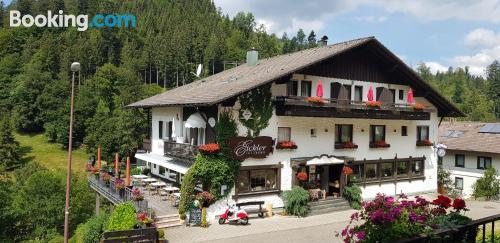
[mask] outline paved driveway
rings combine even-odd
[[[354,210],[338,212],[301,218],[276,216],[264,219],[251,219],[250,224],[246,226],[236,225],[223,225],[213,224],[209,228],[191,227],[182,227],[166,230],[166,236],[169,242],[238,242],[273,243],[288,242],[286,243],[303,242],[311,243],[320,242],[341,242],[340,238],[335,238],[335,234],[344,228]],[[467,201],[468,207],[472,210],[465,214],[474,219],[480,218],[499,213],[500,211],[500,202],[492,202]]]

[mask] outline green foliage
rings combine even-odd
[[[216,134],[216,141],[220,146],[222,154],[226,159],[233,172],[233,175],[236,177],[239,172],[241,161],[239,161],[232,159],[227,141],[229,138],[233,138],[238,136],[238,132],[237,124],[234,120],[230,112],[221,112],[218,121],[215,126]]]
[[[239,97],[239,100],[241,105],[240,114],[240,118],[245,110],[249,110],[253,116],[248,120],[241,119],[240,122],[248,129],[247,134],[249,137],[253,137],[258,136],[262,130],[268,126],[270,118],[272,117],[273,109],[272,101],[271,84],[266,84],[244,94]]]
[[[111,231],[126,230],[132,229],[136,224],[136,212],[135,208],[131,202],[126,203],[118,204],[113,211],[110,216],[106,228],[107,232]]]
[[[165,233],[164,229],[158,229],[158,239],[165,239]]]
[[[20,148],[19,144],[14,138],[12,132],[12,128],[9,117],[5,113],[5,115],[0,114],[0,173],[6,171],[11,171],[22,166],[23,162],[24,162],[21,157]]]
[[[500,119],[500,61],[496,60],[488,66],[486,71],[488,83],[487,81],[487,93],[489,97],[494,103],[494,107],[495,115],[497,119]]]
[[[181,217],[185,217],[185,213],[188,211],[189,207],[193,200],[193,195],[196,184],[196,181],[194,177],[194,170],[190,169],[193,167],[191,167],[184,176],[183,179],[181,186],[181,196],[179,204],[179,213]]]
[[[483,177],[480,178],[474,183],[473,188],[473,195],[475,198],[484,197],[488,200],[498,197],[500,193],[500,179],[497,179],[497,172],[495,168],[489,168],[485,170]]]
[[[106,213],[102,213],[92,217],[86,222],[82,224],[78,225],[78,227],[75,234],[72,238],[75,242],[80,243],[90,243],[99,242],[104,231],[106,227],[107,222],[110,216]]]
[[[205,208],[202,208],[201,223],[201,225],[200,226],[205,228],[209,226],[208,222],[207,221],[207,208],[203,207]]]
[[[290,191],[286,191],[282,193],[282,197],[284,202],[284,209],[285,209],[287,213],[301,217],[304,217],[308,215],[309,209],[308,203],[309,201],[309,192],[304,189],[300,187],[295,187]]]
[[[1,197],[0,204],[0,239],[12,239],[15,225],[15,216],[12,211],[11,206],[13,194],[13,190],[14,185],[10,179],[4,178],[0,178],[0,199]]]
[[[343,194],[342,194],[349,202],[352,208],[356,209],[357,210],[361,209],[362,197],[362,191],[360,187],[354,184],[350,184],[343,188]]]
[[[133,175],[140,175],[142,173],[142,169],[137,167],[136,168],[132,168],[130,171],[130,174]]]
[[[491,230],[490,229],[489,225],[486,226],[485,242],[491,241],[491,242],[500,242],[500,230],[494,230],[496,231],[492,234]],[[476,242],[483,242],[483,237],[482,233],[478,233],[476,237]],[[495,239],[492,241],[491,240],[492,237]]]

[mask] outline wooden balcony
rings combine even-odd
[[[408,120],[430,120],[430,114],[431,110],[427,109],[421,110],[415,110],[412,106],[404,104],[383,104],[379,107],[369,107],[366,102],[346,100],[324,99],[324,103],[313,103],[306,101],[303,97],[289,96],[279,96],[275,98],[276,111],[276,115],[281,116],[319,117],[351,118],[374,119]]]
[[[179,143],[168,141],[164,141],[164,153],[166,156],[170,156],[183,159],[187,159],[191,160],[194,159],[198,151],[198,146],[193,145],[185,143]]]

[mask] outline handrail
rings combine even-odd
[[[198,151],[198,147],[197,146],[185,143],[181,143],[166,141],[164,141],[164,154],[176,157],[188,159],[193,159],[196,155]]]

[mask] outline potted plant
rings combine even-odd
[[[132,195],[132,199],[135,201],[140,201],[144,200],[144,193],[138,188],[133,188],[131,193]]]
[[[165,231],[162,229],[158,229],[157,234],[158,232],[158,242],[160,243],[164,243],[166,242],[165,235]]]
[[[367,107],[372,108],[380,108],[382,104],[380,101],[367,101],[366,104]]]
[[[346,141],[348,142],[336,143],[335,145],[335,149],[357,149],[358,147],[358,145],[350,141]]]
[[[322,105],[326,103],[326,102],[323,98],[319,97],[310,97],[306,98],[306,101],[312,104],[317,105]]]
[[[207,191],[205,191],[198,193],[195,197],[195,199],[199,201],[202,207],[206,207],[210,206],[210,205],[213,201],[215,197],[214,196],[214,195]]]
[[[219,153],[220,149],[220,148],[219,144],[213,143],[208,143],[210,144],[200,145],[198,148],[199,152],[205,155],[211,155]]]
[[[446,195],[447,193],[448,188],[450,188],[452,184],[452,180],[449,171],[443,169],[442,166],[438,166],[437,178],[438,188],[438,193],[441,194]]]
[[[290,141],[281,141],[277,143],[276,148],[277,149],[281,150],[288,149],[296,149],[298,148],[296,144],[294,143],[296,142]]]
[[[414,110],[419,111],[423,111],[425,109],[425,105],[418,103],[417,103],[412,106]]]
[[[111,179],[111,177],[107,172],[103,172],[101,176],[102,180],[104,181],[107,186],[108,186]]]
[[[386,148],[390,147],[390,144],[387,143],[383,140],[377,140],[379,141],[371,142],[369,145],[370,148]]]
[[[122,179],[118,178],[116,178],[114,184],[115,184],[115,188],[118,190],[119,190],[120,197],[124,198],[125,189],[124,191],[125,187],[125,183]]]
[[[139,222],[141,224],[146,227],[151,227],[153,222],[154,222],[152,218],[148,217],[148,214],[144,212],[138,214],[137,219]]]
[[[308,180],[308,174],[304,171],[300,172],[298,172],[296,176],[296,177],[299,181],[304,182]]]
[[[432,146],[433,144],[430,140],[426,139],[419,141],[416,142],[416,146]]]

